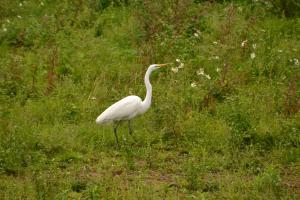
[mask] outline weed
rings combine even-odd
[[[261,192],[263,191],[265,192],[267,191],[274,194],[277,198],[280,192],[280,181],[281,179],[279,174],[277,170],[272,167],[270,167],[266,169],[267,170],[255,179],[254,185],[257,190]]]

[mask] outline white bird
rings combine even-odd
[[[151,105],[152,93],[152,87],[149,78],[151,74],[154,70],[158,69],[161,67],[168,65],[169,64],[153,64],[151,65],[150,65],[146,72],[144,79],[145,84],[147,92],[144,100],[137,96],[128,96],[120,100],[109,107],[97,117],[96,122],[97,124],[112,123],[114,124],[114,133],[118,146],[119,144],[117,134],[117,129],[121,121],[128,121],[128,125],[129,133],[132,137],[132,133],[133,131],[132,129],[130,120],[133,118],[143,114],[149,109]]]

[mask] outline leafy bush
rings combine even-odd
[[[289,18],[294,17],[299,17],[300,15],[300,2],[297,0],[270,0],[274,8],[274,10],[279,16],[284,15],[284,16]]]
[[[258,138],[257,134],[252,126],[251,118],[245,113],[239,112],[235,113],[232,113],[229,117],[229,122],[231,125],[232,129],[232,133],[230,141],[230,144],[233,149],[244,149],[248,146],[253,145],[257,142]]]

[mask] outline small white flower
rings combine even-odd
[[[171,70],[173,73],[177,73],[178,72],[178,68],[176,67],[172,67]]]
[[[266,30],[262,29],[261,30],[262,32],[266,32]]]
[[[8,19],[5,20],[7,21],[5,22],[10,23],[10,20]]]
[[[179,60],[177,57],[176,62],[181,62],[180,59]]]
[[[252,45],[253,49],[256,49],[257,46],[258,45],[254,44]]]
[[[221,70],[221,69],[217,67],[216,70],[218,72],[222,71]]]
[[[214,41],[213,44],[217,45],[219,43],[216,41]]]
[[[277,51],[280,53],[284,52],[280,49]]]
[[[248,41],[249,40],[244,40],[243,42],[242,40],[241,47],[245,47]]]
[[[206,74],[205,77],[210,80],[211,79],[210,75]]]
[[[3,32],[6,32],[7,30],[7,28],[5,27],[3,27]]]
[[[298,66],[299,66],[299,60],[296,58],[293,59],[295,65]]]
[[[250,55],[251,59],[253,59],[257,56],[256,55],[253,51]]]
[[[22,7],[24,5],[21,3],[19,3],[19,7]]]
[[[183,68],[184,67],[184,63],[179,63],[181,64],[177,67],[179,68]]]
[[[93,96],[91,99],[94,100],[96,100],[96,97]]]
[[[197,75],[204,75],[204,70],[205,69],[201,68],[200,69],[196,71]]]
[[[39,3],[41,4],[39,5],[44,6],[44,3],[42,2]]]
[[[196,37],[199,37],[199,34],[198,33],[194,33],[195,38]]]
[[[20,19],[22,19],[22,16],[18,15],[17,17]]]
[[[198,85],[194,82],[192,82],[191,85],[192,88],[194,88]]]
[[[215,56],[213,57],[215,60],[219,60],[219,56]]]
[[[272,6],[271,2],[264,1],[265,5],[270,6],[268,7]]]

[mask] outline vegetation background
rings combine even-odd
[[[300,65],[300,2],[296,0],[209,0],[85,0],[72,1],[68,0],[1,0],[0,9],[0,199],[300,199]],[[151,63],[174,62],[170,68],[157,71],[150,77],[154,90],[152,107],[146,114],[134,121],[136,143],[129,137],[126,126],[120,128],[121,148],[117,149],[111,126],[96,126],[95,118],[110,104],[130,94],[145,96],[143,78],[146,69]]]

